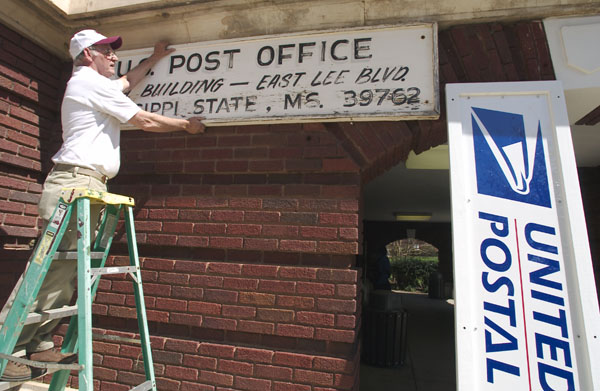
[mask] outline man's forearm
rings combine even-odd
[[[205,130],[205,126],[203,122],[205,118],[199,116],[182,119],[166,117],[158,114],[141,110],[127,122],[138,128],[150,132],[170,132],[184,130],[191,134],[203,133]]]
[[[151,113],[143,110],[140,110],[129,122],[129,123],[145,131],[152,132],[169,132],[181,130],[186,130],[189,124],[188,119],[182,119],[166,117],[155,113]]]
[[[121,78],[124,87],[124,91],[128,91],[134,88],[146,75],[149,71],[158,61],[172,53],[175,49],[168,47],[169,43],[166,41],[160,41],[155,44],[153,52],[151,56],[134,68]]]
[[[126,82],[126,86],[125,90],[128,91],[134,88],[146,75],[150,70],[161,58],[158,58],[153,55],[148,58],[139,64],[128,72],[123,77]]]

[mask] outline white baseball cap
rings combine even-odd
[[[87,29],[78,32],[71,38],[69,50],[72,58],[74,59],[86,48],[93,45],[108,44],[115,50],[119,48],[122,44],[122,40],[120,36],[106,37],[92,29]]]

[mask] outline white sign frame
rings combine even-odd
[[[308,32],[175,45],[176,51],[156,64],[146,77],[129,95],[142,109],[173,117],[205,116],[207,125],[216,125],[345,121],[368,121],[439,118],[439,98],[437,44],[437,23],[423,23],[410,25],[380,26]],[[117,77],[125,73],[153,52],[151,48],[118,52]]]
[[[562,85],[557,81],[451,84],[446,85],[451,184],[454,262],[457,390],[541,390],[543,380],[553,389],[569,384],[568,378],[572,375],[574,390],[600,390],[600,316],[591,258],[574,154]],[[506,129],[504,119],[515,118],[517,113],[522,113],[523,134],[527,137],[519,147],[522,152],[531,145],[543,145],[543,151],[530,156],[532,162],[545,162],[549,201],[544,198],[524,198],[545,187],[537,182],[508,200],[498,196],[503,189],[514,189],[506,173],[502,184],[492,178],[502,178],[503,168],[513,168],[515,173],[527,171],[509,151],[517,144],[500,144],[510,138],[496,140],[498,129]],[[543,260],[559,266],[549,273],[549,264],[539,267],[543,252],[539,249],[556,249],[556,253]],[[498,162],[489,173],[480,169],[491,155]],[[556,337],[557,329],[562,333],[552,341],[560,341],[564,349],[550,348],[548,336]],[[556,318],[561,327],[549,323],[551,313],[559,314]],[[508,224],[492,220],[498,216],[507,217]],[[533,124],[540,132],[528,133],[528,124]],[[547,221],[555,221],[557,226],[545,225]],[[548,202],[546,207],[532,204]],[[548,369],[553,365],[564,369]],[[568,337],[561,336],[566,330]]]

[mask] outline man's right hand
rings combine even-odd
[[[185,130],[189,133],[191,134],[195,134],[202,133],[205,131],[205,125],[201,122],[206,118],[202,117],[192,117],[188,119],[188,125]]]

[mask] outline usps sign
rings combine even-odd
[[[452,200],[457,358],[457,384],[459,390],[600,391],[600,318],[584,216],[563,92],[560,82],[447,84],[447,99]]]

